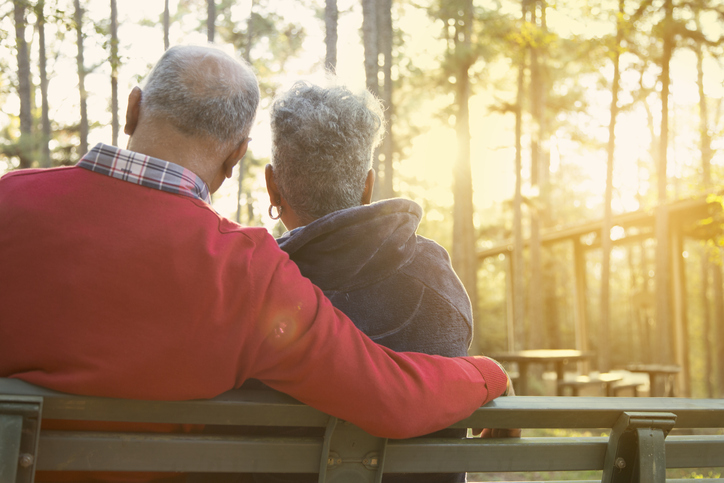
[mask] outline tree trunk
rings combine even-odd
[[[459,19],[456,25],[455,48],[455,57],[458,61],[456,80],[456,132],[458,152],[454,167],[453,188],[454,200],[453,221],[452,263],[454,269],[461,280],[470,298],[474,316],[478,312],[477,295],[477,258],[475,248],[475,238],[472,175],[471,171],[469,115],[470,80],[468,71],[473,62],[471,43],[473,12],[472,0],[463,0],[461,7],[463,17]]]
[[[325,69],[332,74],[336,73],[337,53],[337,47],[338,35],[337,31],[338,19],[338,15],[337,0],[326,0],[325,11],[325,44],[326,48],[325,65]]]
[[[602,246],[601,301],[601,316],[599,338],[598,363],[600,372],[608,372],[611,366],[610,355],[610,255],[612,247],[610,233],[612,226],[612,201],[615,143],[615,129],[618,112],[618,98],[620,78],[620,49],[623,36],[623,29],[621,23],[624,12],[624,0],[619,0],[619,5],[616,41],[614,48],[614,74],[611,88],[612,96],[610,111],[609,133],[607,148],[607,162],[604,213],[601,236]]]
[[[657,171],[658,204],[655,219],[656,253],[656,275],[655,279],[656,291],[656,322],[658,362],[667,364],[671,362],[670,335],[670,321],[669,288],[670,283],[669,264],[669,239],[668,214],[666,206],[668,126],[669,109],[670,67],[670,61],[673,51],[673,0],[666,0],[664,5],[665,15],[663,33],[663,48],[661,82],[662,86],[661,97],[662,108]]]
[[[215,34],[216,10],[216,5],[214,0],[207,0],[207,39],[209,43],[214,43]]]
[[[362,29],[363,37],[366,84],[367,90],[376,96],[379,94],[379,88],[378,75],[379,71],[378,58],[378,40],[377,17],[377,0],[362,0],[363,20]]]
[[[707,192],[711,189],[711,162],[712,156],[711,141],[711,137],[709,132],[708,109],[707,101],[704,90],[704,77],[703,64],[704,52],[701,44],[698,44],[696,49],[697,65],[697,81],[699,97],[700,125],[700,146],[702,166],[702,179],[704,187]],[[697,26],[700,31],[700,24],[698,14],[696,20]]]
[[[366,87],[368,91],[376,96],[379,96],[379,87],[378,76],[379,72],[378,55],[379,51],[378,46],[377,11],[377,0],[362,0],[362,5],[363,17],[362,28],[364,51],[364,59],[366,83]],[[379,157],[379,149],[375,149],[373,156],[373,169],[380,174]],[[381,199],[382,183],[376,183],[373,192],[373,200],[377,200]]]
[[[112,144],[116,147],[118,144],[119,128],[120,124],[119,120],[118,77],[119,60],[118,49],[118,30],[117,7],[117,0],[111,0],[111,26],[110,30],[111,38],[110,52],[111,74],[111,97],[112,129]]]
[[[84,155],[88,150],[88,142],[89,124],[87,112],[87,93],[85,87],[85,79],[86,73],[84,65],[84,59],[83,36],[82,30],[83,22],[83,11],[80,4],[80,0],[74,0],[75,12],[74,17],[77,36],[77,66],[79,81],[80,111],[81,118],[79,129],[79,136],[80,140],[79,151],[80,156]]]
[[[706,248],[701,251],[701,284],[702,326],[702,342],[704,362],[704,384],[707,398],[714,398],[714,371],[713,362],[714,354],[712,336],[711,315],[709,293],[709,275],[711,269]],[[697,44],[695,51],[697,59],[697,80],[699,99],[700,123],[699,127],[700,135],[700,151],[702,166],[702,181],[706,194],[711,188],[711,160],[712,154],[708,123],[708,107],[704,89],[704,77],[703,64],[704,52],[701,44]],[[701,30],[699,11],[695,18],[698,32]]]
[[[394,108],[392,102],[393,85],[392,80],[392,18],[391,14],[392,0],[379,0],[377,5],[378,11],[378,18],[379,50],[384,59],[383,72],[384,82],[382,94],[382,99],[385,110],[384,115],[386,131],[381,150],[384,161],[381,196],[382,199],[395,197],[393,181],[393,163],[394,141],[392,130],[392,116]]]
[[[549,90],[549,78],[547,64],[548,47],[545,43],[545,49],[540,52],[539,59],[539,71],[540,87],[537,95],[540,106],[540,116],[538,120],[539,140],[539,188],[540,208],[539,215],[543,227],[550,227],[552,218],[552,206],[550,200],[550,157],[547,106],[547,94]],[[545,296],[544,307],[545,327],[547,343],[547,347],[555,349],[563,347],[561,340],[561,323],[557,301],[557,288],[560,278],[558,272],[551,274],[552,283],[543,282],[543,288]],[[541,9],[540,14],[540,27],[543,38],[548,38],[547,21],[547,0],[540,0]],[[546,266],[544,263],[543,268],[543,274],[547,273]]]
[[[641,340],[639,328],[639,317],[637,307],[633,296],[628,298],[629,304],[629,317],[627,323],[628,334],[626,334],[627,340],[626,351],[630,354],[634,354],[638,351],[639,353]],[[629,245],[626,250],[627,252],[627,258],[630,277],[629,294],[636,294],[639,288],[638,283],[637,270],[634,258],[634,251],[635,245]]]
[[[539,63],[539,49],[534,41],[528,46],[530,53],[530,91],[531,113],[534,122],[537,128],[533,130],[531,137],[531,185],[535,193],[530,212],[530,279],[528,288],[529,300],[529,313],[528,347],[541,349],[546,347],[543,316],[544,312],[543,307],[542,258],[541,235],[541,214],[543,210],[542,199],[540,195],[541,148],[543,107],[542,102],[542,95],[543,89]],[[530,22],[533,28],[537,28],[537,0],[534,0],[530,6]]]
[[[170,43],[169,36],[170,38],[170,19],[169,0],[165,0],[164,7],[163,19],[164,39],[164,50],[168,50]]]
[[[40,86],[41,94],[41,125],[42,133],[40,166],[46,168],[51,167],[51,163],[49,143],[51,136],[51,129],[49,117],[48,89],[47,66],[47,60],[45,36],[45,29],[44,0],[39,0],[36,6],[37,26],[38,31],[39,53]]]
[[[19,157],[19,168],[29,168],[32,163],[32,107],[30,65],[28,46],[25,39],[26,25],[26,0],[14,0],[14,17],[16,37],[18,72],[18,95],[20,102],[20,113],[19,118],[20,122]]]
[[[540,213],[543,226],[548,226],[551,221],[551,208],[549,200],[550,184],[550,154],[547,141],[549,137],[546,112],[547,105],[548,81],[546,58],[547,49],[539,52],[539,64],[538,68],[539,72],[540,85],[538,94],[540,115],[538,120],[539,136],[539,180],[541,204],[542,208]],[[541,6],[540,19],[539,18],[541,33],[544,38],[548,36],[546,11],[547,7],[547,0],[539,0]],[[540,59],[542,53],[542,62]]]
[[[247,20],[247,30],[246,35],[247,39],[246,46],[243,53],[244,58],[248,64],[251,64],[251,50],[254,43],[254,24],[253,20],[254,16],[254,9],[256,0],[251,0],[249,16]]]
[[[238,178],[237,205],[237,208],[235,220],[238,224],[241,224],[242,214],[242,204],[243,184],[245,169],[246,169],[244,156],[238,163],[238,171],[239,169]]]
[[[255,214],[254,210],[253,199],[251,189],[247,189],[245,193],[246,193],[247,218],[247,226],[252,226],[254,222],[254,218]]]
[[[524,259],[523,252],[524,248],[522,226],[522,115],[524,95],[525,67],[525,50],[521,47],[518,68],[517,91],[515,110],[515,181],[513,233],[514,237],[513,262],[513,282],[514,340],[512,345],[515,350],[525,349],[525,331],[524,276]],[[525,21],[526,13],[526,0],[522,0],[522,17]]]
[[[242,158],[238,164],[238,179],[237,202],[237,208],[235,220],[239,224],[241,224],[242,214],[242,206],[243,184],[246,168],[245,158]],[[247,38],[246,47],[244,50],[243,57],[248,64],[251,64],[251,51],[253,43],[253,21],[255,0],[251,0],[249,16],[247,20]],[[251,211],[251,204],[247,201],[248,211],[248,219],[250,224],[254,214]],[[248,152],[246,156],[250,156],[252,154]]]
[[[636,354],[638,357],[636,362],[653,363],[652,348],[654,344],[649,334],[650,328],[651,308],[648,303],[642,305],[642,302],[648,302],[649,297],[650,273],[646,245],[643,239],[638,245],[639,251],[639,262],[641,278],[640,291],[641,296],[638,306],[638,318],[639,348]],[[643,164],[640,158],[637,162],[637,187],[636,196],[637,202],[640,208],[644,208],[644,197],[642,193],[643,190],[641,181],[643,177],[641,173],[643,168]],[[647,106],[648,127],[653,131],[653,122]],[[653,136],[650,148],[654,149]]]

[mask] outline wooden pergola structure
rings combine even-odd
[[[700,239],[704,237],[698,221],[711,217],[715,210],[721,210],[721,204],[707,202],[707,197],[670,202],[658,213],[666,213],[669,230],[669,242],[670,278],[669,301],[671,321],[668,339],[673,360],[667,362],[681,366],[681,377],[677,378],[678,394],[685,396],[691,395],[689,354],[687,342],[688,325],[687,320],[686,281],[683,252],[684,240],[688,238]],[[602,219],[572,226],[542,230],[541,243],[543,247],[566,243],[572,244],[574,264],[574,321],[576,350],[589,351],[589,335],[586,305],[586,252],[601,248]],[[655,238],[654,230],[656,210],[642,210],[613,216],[612,227],[622,227],[623,235],[612,240],[612,246],[628,245]],[[509,343],[513,335],[514,308],[512,291],[514,286],[512,263],[514,244],[512,239],[500,245],[478,251],[479,262],[491,257],[505,256],[507,264],[507,318]],[[531,240],[525,239],[523,247],[528,247]]]

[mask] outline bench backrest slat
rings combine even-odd
[[[266,438],[233,436],[217,437],[200,435],[162,434],[119,435],[115,433],[100,433],[53,431],[42,431],[38,453],[38,469],[54,471],[110,471],[259,472],[308,472],[315,473],[319,471],[319,456],[322,445],[321,438]]]
[[[26,451],[18,459],[33,462],[29,469],[61,471],[296,472],[320,473],[322,480],[331,483],[347,483],[351,470],[362,483],[379,481],[381,461],[384,474],[394,473],[604,470],[603,483],[631,483],[637,481],[631,474],[652,476],[661,473],[660,469],[639,467],[634,462],[650,454],[630,446],[631,441],[650,444],[642,435],[650,434],[659,439],[651,448],[656,457],[645,462],[672,468],[724,467],[724,435],[666,436],[671,428],[724,428],[724,400],[702,400],[661,398],[499,397],[453,427],[600,429],[610,432],[611,436],[532,438],[496,440],[427,438],[384,442],[282,394],[271,391],[233,390],[211,400],[181,401],[140,401],[69,395],[37,387],[19,381],[0,378],[0,398],[5,396],[5,415],[26,411],[24,423],[35,421],[38,449],[34,458],[32,441],[20,437]],[[43,419],[220,425],[225,426],[292,426],[326,428],[325,437],[293,436],[246,436],[235,434],[93,432],[41,430],[38,437],[37,422]],[[603,467],[620,460],[625,462],[627,477]],[[0,463],[19,457],[16,451]],[[665,483],[661,474],[650,481]]]
[[[170,401],[152,401],[128,400],[72,395],[37,387],[15,379],[0,379],[0,394],[13,394],[43,397],[43,417],[46,419],[190,424],[255,425],[325,427],[330,416],[301,403],[288,396],[274,391],[246,390],[232,391],[210,400]]]
[[[669,412],[677,415],[677,427],[694,428],[724,428],[724,400],[671,398],[607,397],[515,397],[497,399],[475,411],[472,416],[455,425],[457,427],[486,427],[486,424],[495,424],[495,427],[510,428],[520,427],[528,428],[612,428],[623,410],[638,412]]]
[[[274,472],[318,472],[318,458],[322,445],[320,438],[226,437],[175,434],[122,436],[112,433],[97,433],[46,431],[41,433],[37,469],[46,470],[101,471]],[[385,458],[385,471],[393,473],[416,473],[468,471],[480,472],[601,470],[608,442],[606,437],[527,438],[524,445],[520,441],[425,439],[389,441]],[[666,441],[667,468],[724,467],[724,436],[669,436]]]
[[[299,402],[288,396],[272,391],[231,391],[211,400],[181,401],[135,401],[70,395],[36,387],[17,380],[0,378],[0,393],[43,396],[43,417],[47,419],[72,419],[166,423],[326,427],[329,416]],[[612,428],[623,409],[642,412],[670,412],[677,415],[677,427],[696,428],[724,428],[724,400],[671,398],[520,397],[498,399],[475,411],[472,416],[457,423],[451,427],[546,428]]]

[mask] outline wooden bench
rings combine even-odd
[[[380,482],[383,473],[396,473],[603,470],[603,483],[664,483],[666,468],[724,467],[724,435],[668,435],[672,429],[724,428],[724,400],[698,400],[667,398],[510,397],[493,401],[453,427],[540,428],[609,428],[610,437],[525,437],[518,439],[430,439],[388,440],[372,436],[351,425],[302,404],[283,394],[264,391],[232,391],[211,400],[175,402],[141,401],[74,396],[39,388],[16,380],[0,379],[0,483],[32,482],[34,470],[77,471],[246,472],[296,472],[319,473],[319,481],[339,483]],[[325,437],[271,437],[224,435],[62,431],[40,430],[40,421],[46,419],[259,426],[296,426],[325,428]]]
[[[582,375],[578,375],[570,379],[564,379],[558,382],[559,394],[564,395],[566,389],[570,389],[572,396],[578,396],[580,389],[592,386],[599,386],[603,388],[603,392],[605,396],[614,396],[613,387],[614,383],[618,383],[623,380],[623,376],[617,374],[605,373],[600,374]]]
[[[633,394],[634,397],[638,397],[644,385],[640,381],[632,380],[627,380],[625,377],[622,381],[615,383],[611,386],[611,391],[613,396],[619,396],[622,392],[630,390]]]
[[[636,372],[648,374],[649,378],[649,396],[656,397],[675,396],[674,389],[674,378],[681,370],[680,366],[674,365],[648,364],[630,364],[625,368],[630,372]]]

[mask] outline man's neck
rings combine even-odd
[[[214,150],[200,148],[205,148],[201,143],[195,140],[189,141],[189,138],[183,138],[176,133],[166,134],[158,132],[151,135],[140,133],[135,133],[130,137],[127,149],[166,161],[172,162],[190,170],[210,186],[215,175],[215,168],[217,164],[213,158]]]

